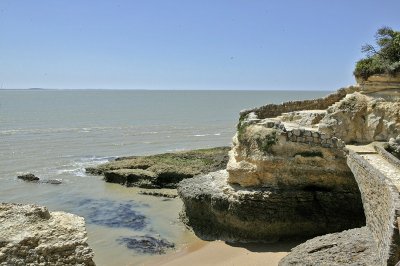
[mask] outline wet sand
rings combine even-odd
[[[171,253],[148,262],[144,265],[173,266],[217,265],[224,266],[246,265],[257,266],[257,265],[272,266],[278,265],[278,263],[282,258],[288,254],[293,247],[300,243],[290,242],[266,244],[229,244],[223,241],[216,241],[208,242],[199,240],[199,241],[174,253]]]

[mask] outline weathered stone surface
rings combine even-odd
[[[296,123],[300,125],[301,126],[311,126],[319,123],[320,120],[325,116],[326,112],[326,110],[303,110],[305,111],[301,111],[291,112],[285,113],[278,117],[281,121],[288,122]]]
[[[19,179],[23,179],[22,180],[31,182],[32,181],[37,182],[39,179],[40,178],[31,173],[26,173],[28,174],[23,174],[18,176],[17,178]]]
[[[136,156],[119,158],[114,161],[91,168],[85,169],[89,173],[99,175],[104,174],[106,182],[111,182],[129,186],[136,186],[144,188],[176,188],[177,183],[183,179],[192,177],[199,174],[220,170],[225,168],[228,160],[228,155],[229,147],[217,147],[217,148],[193,150],[181,152],[160,154],[148,156]]]
[[[350,170],[346,164],[345,154],[341,148],[343,145],[340,141],[331,139],[324,139],[320,136],[316,142],[311,136],[314,132],[300,128],[295,128],[290,131],[286,128],[284,123],[277,122],[276,128],[265,128],[262,123],[247,123],[245,119],[239,126],[238,132],[233,139],[233,147],[229,154],[227,169],[229,176],[228,182],[245,186],[264,186],[282,189],[302,189],[311,186],[319,187],[326,190],[340,190],[358,192],[357,185]],[[293,140],[288,138],[288,132],[292,132],[297,137]]]
[[[365,227],[344,231],[339,233],[329,234],[311,239],[300,245],[292,249],[291,253],[282,259],[279,264],[281,266],[285,266],[296,265],[300,266],[327,265],[331,266],[352,265],[365,265],[374,266],[381,265],[378,259],[377,248],[373,240],[370,231]]]
[[[350,151],[347,161],[354,174],[360,189],[366,218],[366,223],[377,246],[377,259],[379,259],[381,265],[395,265],[400,259],[400,236],[397,222],[397,218],[400,211],[399,183],[400,179],[400,170],[378,154],[372,154],[368,153],[359,155]]]
[[[365,222],[359,194],[346,191],[329,191],[316,187],[309,186],[301,190],[277,189],[264,187],[250,188],[244,188],[237,185],[231,185],[227,183],[228,175],[226,171],[220,171],[181,181],[178,188],[178,192],[184,203],[183,218],[193,229],[196,234],[205,239],[220,239],[245,242],[250,241],[274,241],[280,238],[287,238],[299,236],[313,236],[364,225]]]
[[[93,252],[86,242],[87,238],[84,219],[75,215],[62,212],[49,212],[47,208],[34,205],[27,205],[7,203],[0,203],[0,265],[94,265],[93,259]]]
[[[392,154],[398,158],[400,159],[400,135],[399,135],[395,138],[391,138],[388,143],[386,149],[387,150]]]
[[[400,99],[395,97],[389,101],[382,98],[372,97],[358,92],[347,95],[344,99],[327,109],[327,114],[320,122],[319,127],[319,131],[329,136],[338,138],[342,140],[346,143],[368,143],[374,141],[387,141],[392,137],[396,137],[400,132]]]
[[[371,76],[366,79],[360,78],[362,77],[356,77],[356,80],[358,84],[363,92],[368,93],[391,89],[400,89],[400,74],[394,75],[380,74],[376,74]]]

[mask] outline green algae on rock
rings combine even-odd
[[[110,162],[94,167],[86,168],[86,172],[95,175],[104,175],[106,182],[117,183],[122,185],[139,187],[144,188],[175,188],[178,182],[184,179],[214,171],[225,169],[228,161],[228,153],[231,147],[217,147],[215,148],[194,150],[160,154],[147,156],[140,156],[122,157]]]

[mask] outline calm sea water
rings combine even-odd
[[[307,99],[325,96],[329,92],[303,91],[133,91],[89,90],[0,90],[0,202],[34,203],[44,205],[53,211],[65,211],[84,216],[86,220],[89,239],[89,243],[95,252],[95,262],[99,265],[130,265],[147,264],[155,255],[145,255],[129,249],[117,240],[121,237],[131,237],[149,235],[175,242],[177,251],[197,239],[177,220],[182,203],[179,199],[167,200],[138,194],[139,189],[129,188],[103,182],[101,177],[85,175],[85,167],[105,162],[117,156],[142,155],[199,148],[230,145],[240,110],[270,103],[278,103],[289,100]],[[64,184],[58,185],[26,183],[15,178],[18,173],[31,172],[43,179],[61,179]]]

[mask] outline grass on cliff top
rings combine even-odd
[[[168,173],[177,173],[192,176],[213,171],[216,171],[225,168],[228,160],[228,152],[231,147],[216,147],[218,148],[203,149],[186,151],[145,156],[140,156],[122,157],[110,162],[94,167],[86,168],[86,172],[93,174],[100,175],[107,171],[123,169],[140,169],[150,171],[157,174]]]

